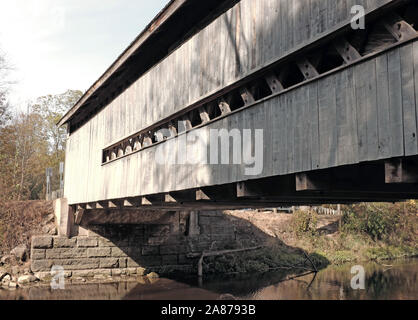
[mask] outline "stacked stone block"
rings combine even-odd
[[[216,212],[207,212],[198,214],[200,235],[188,236],[187,231],[188,217],[187,213],[177,213],[175,218],[168,223],[154,224],[122,224],[88,225],[88,236],[79,236],[69,239],[65,237],[53,236],[35,236],[32,240],[31,256],[33,272],[50,273],[52,266],[62,266],[67,273],[73,276],[92,276],[96,274],[115,275],[128,275],[137,274],[142,275],[149,270],[162,273],[175,271],[190,272],[194,271],[196,267],[196,260],[188,258],[188,253],[199,253],[233,246],[236,242],[236,233],[233,225],[223,214]]]

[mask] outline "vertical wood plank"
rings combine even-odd
[[[377,98],[376,93],[376,72],[375,61],[372,60],[355,67],[355,73],[357,105],[359,146],[359,161],[366,161],[378,158],[378,141],[377,118],[377,107],[376,102]]]
[[[287,156],[286,160],[287,168],[287,172],[290,173],[296,172],[294,170],[294,146],[295,148],[294,140],[295,122],[294,117],[295,119],[294,110],[294,104],[293,95],[290,91],[286,96],[286,105],[287,109],[286,110],[287,130],[287,134],[286,138],[287,138],[286,144]]]
[[[403,113],[404,134],[405,152],[405,156],[415,155],[418,153],[417,144],[417,131],[416,110],[415,103],[414,80],[414,75],[413,48],[412,44],[409,44],[400,48],[402,82],[402,86],[401,93],[402,91]]]
[[[280,18],[278,23],[280,24],[280,36],[281,34],[280,41],[281,46],[280,53],[281,54],[282,54],[288,50],[291,45],[290,40],[289,42],[288,38],[292,31],[292,27],[289,23],[289,18],[291,12],[289,9],[289,5],[290,1],[288,0],[282,0],[284,1],[280,1],[280,7],[279,11],[280,15]]]
[[[338,152],[337,159],[338,165],[343,165],[352,164],[358,162],[357,153],[357,138],[356,109],[354,77],[352,70],[346,70],[336,75],[336,114],[337,124],[336,122],[337,130],[337,148]]]
[[[320,133],[319,137],[320,145],[320,168],[325,168],[335,166],[337,162],[336,152],[337,153],[336,115],[335,88],[335,81],[333,76],[324,79],[318,84],[319,104],[319,121]]]
[[[351,68],[346,71],[347,73],[347,93],[346,98],[348,117],[348,123],[350,135],[350,143],[349,141],[351,155],[350,159],[350,163],[359,163],[358,135],[357,118],[356,95],[355,70],[356,69]]]
[[[382,159],[389,158],[391,155],[391,147],[390,143],[391,139],[391,132],[387,129],[391,127],[390,119],[389,96],[388,71],[388,66],[387,55],[383,55],[376,58],[377,91],[378,120],[379,153],[379,158]]]
[[[266,172],[270,172],[271,168],[270,163],[266,160],[270,159],[271,151],[270,129],[267,123],[268,118],[269,102],[264,102],[257,108],[253,108],[252,127],[247,128],[252,130],[251,138],[252,152],[252,156],[256,155],[258,141],[256,139],[255,130],[263,130],[263,145],[261,149],[263,154],[262,172],[257,175],[248,176],[247,178],[255,179],[263,177]],[[242,130],[241,131],[241,135],[243,135]]]
[[[309,128],[310,126],[309,142],[311,150],[311,166],[312,170],[320,169],[320,152],[319,129],[319,117],[318,94],[318,83],[316,82],[309,85],[309,115],[310,123]]]
[[[294,138],[293,142],[294,146],[294,171],[298,172],[302,171],[303,155],[304,157],[303,150],[304,139],[303,132],[303,127],[307,125],[304,121],[304,108],[302,95],[303,95],[302,91],[299,87],[298,89],[292,92],[291,93],[294,98],[293,103],[293,108],[292,108],[294,116]]]
[[[310,118],[309,95],[309,87],[305,86],[300,89],[299,94],[301,98],[301,124],[301,171],[307,171],[312,169],[311,164],[311,146],[309,142],[311,129],[310,126]]]
[[[295,1],[293,10],[295,11],[295,16],[293,32],[294,32],[294,44],[295,46],[299,45],[304,42],[310,38],[310,10],[311,12],[310,5],[310,1]]]
[[[404,156],[403,123],[402,97],[401,92],[401,75],[400,58],[399,49],[396,49],[387,53],[388,59],[388,69],[389,91],[390,92],[389,99],[390,125],[391,147],[391,157]]]
[[[287,106],[285,95],[281,95],[276,99],[273,100],[272,107],[272,131],[273,141],[272,145],[273,151],[273,160],[274,174],[285,174],[287,171],[287,136],[288,132],[287,127],[287,120],[286,116]]]
[[[309,0],[310,2],[310,34],[311,38],[316,36],[320,33],[322,32],[323,27],[321,27],[321,25],[320,4],[321,0]]]
[[[416,40],[413,44],[413,51],[414,71],[414,75],[415,95],[415,103],[416,117],[417,127],[418,125],[418,43]],[[417,143],[418,145],[418,140]]]

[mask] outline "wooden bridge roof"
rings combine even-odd
[[[240,0],[171,0],[105,72],[86,92],[74,106],[64,116],[59,122],[58,126],[65,125],[74,119],[78,120],[91,117],[110,102],[153,66],[163,59],[189,38],[239,1]]]

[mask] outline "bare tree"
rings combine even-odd
[[[7,96],[9,88],[10,82],[7,78],[7,76],[11,68],[7,61],[4,53],[0,49],[0,128],[11,118],[8,112],[9,106],[7,100]]]

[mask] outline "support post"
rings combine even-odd
[[[199,212],[195,211],[191,211],[190,213],[189,222],[189,228],[188,235],[194,237],[192,236],[196,236],[200,235],[199,218]]]
[[[58,235],[65,237],[70,238],[72,234],[72,230],[74,229],[74,212],[72,207],[68,205],[68,200],[64,198],[60,199],[56,199],[53,204],[54,206],[54,210],[56,225],[58,229]]]

